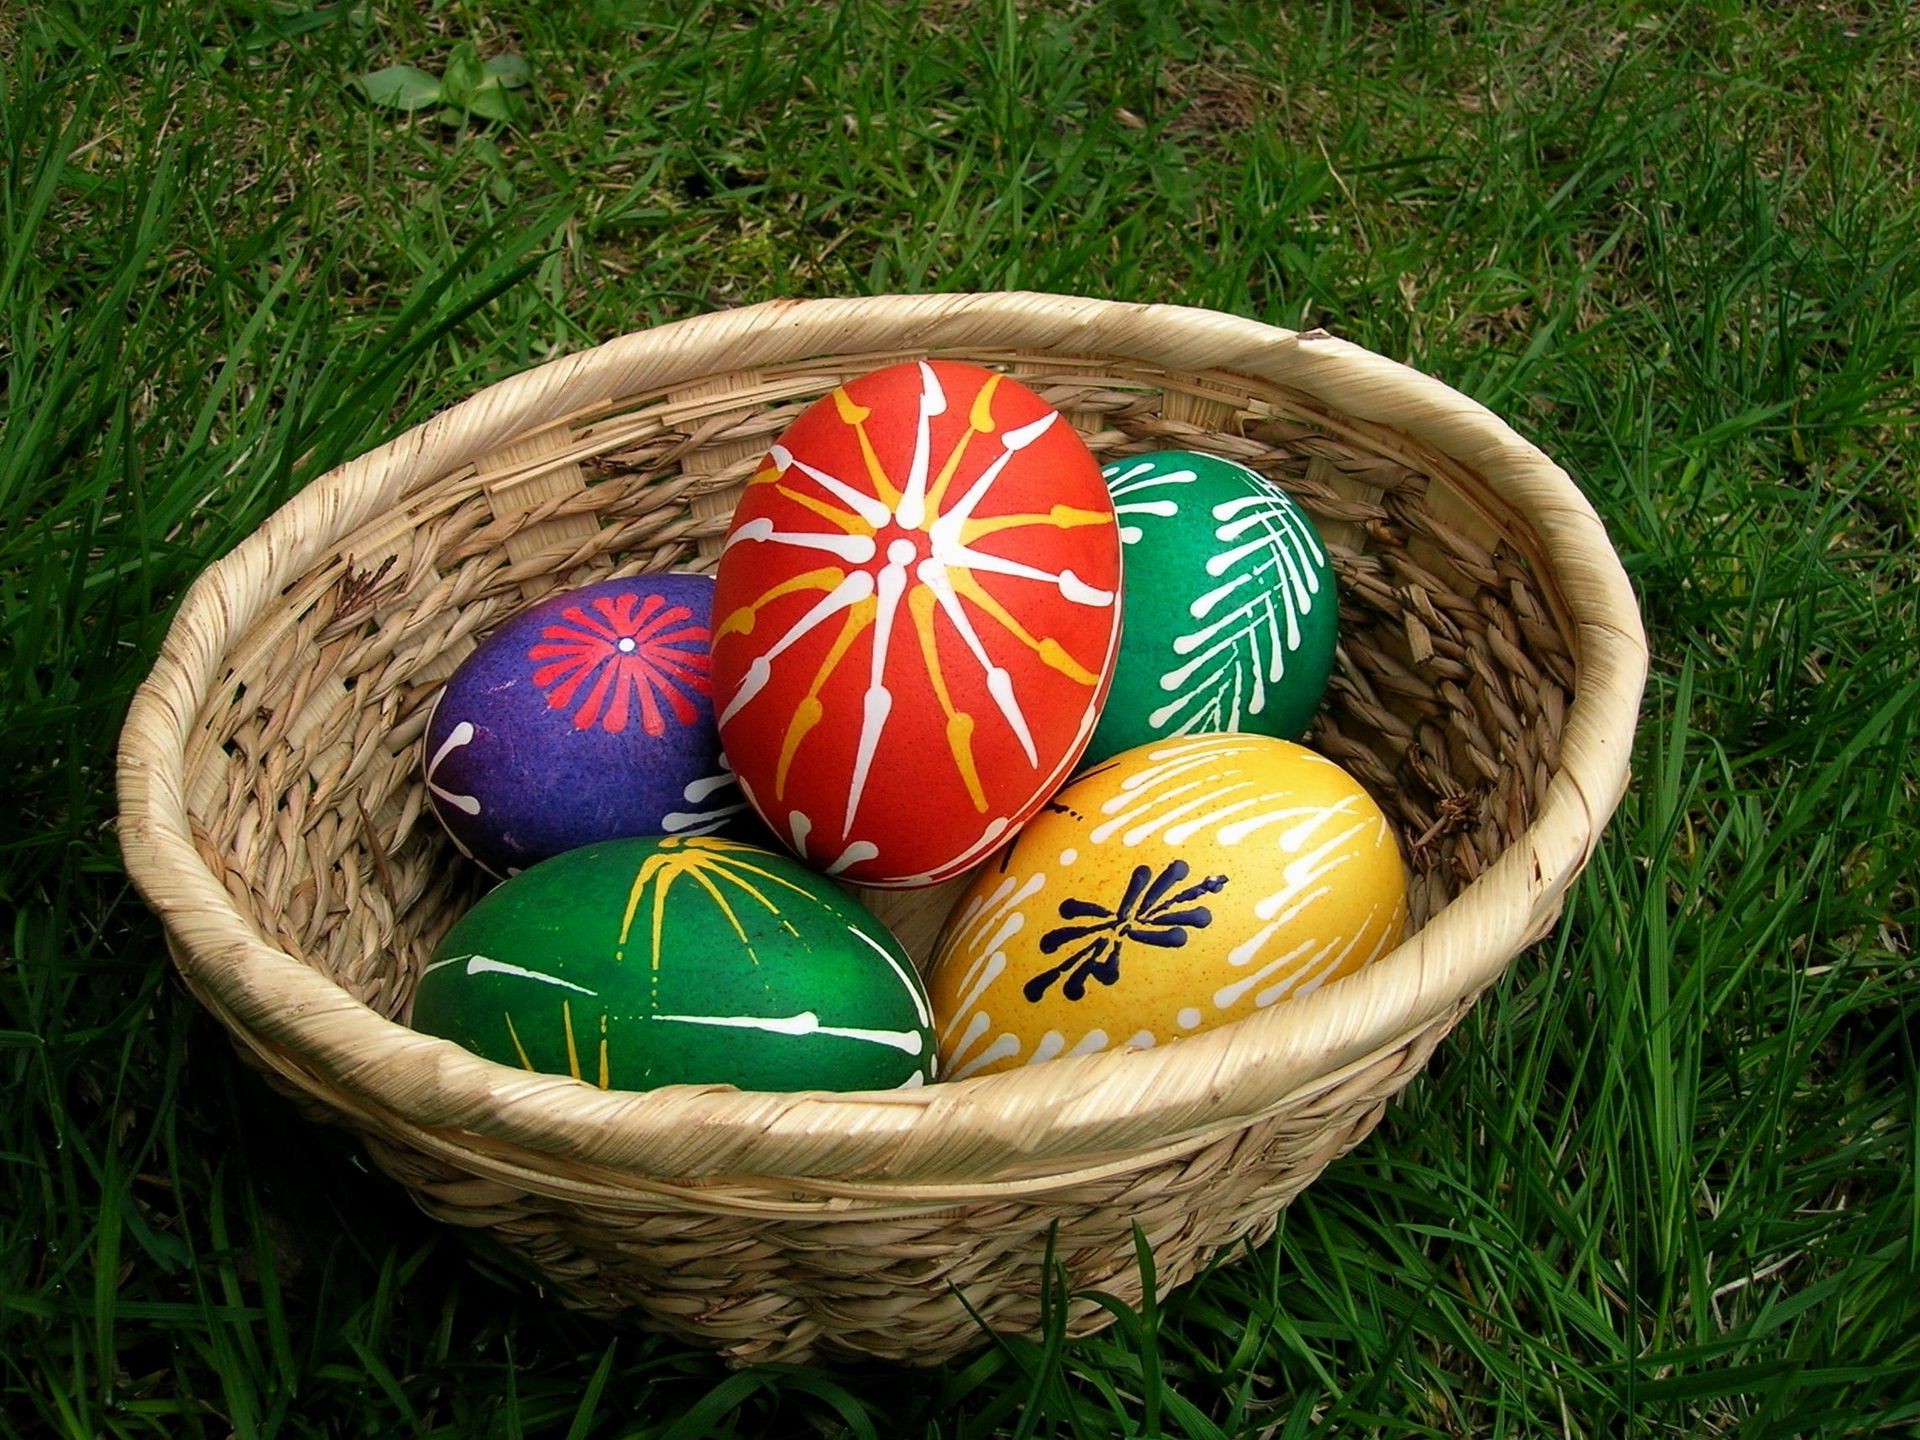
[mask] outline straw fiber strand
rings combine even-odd
[[[849,1350],[926,1364],[979,1343],[978,1322],[1030,1330],[1046,1304],[1065,1303],[1076,1334],[1108,1318],[1093,1301],[1046,1296],[1048,1254],[1070,1286],[1138,1299],[1134,1227],[1150,1241],[1162,1284],[1179,1283],[1224,1248],[1269,1234],[1279,1207],[1368,1131],[1462,1013],[1523,946],[1546,932],[1620,794],[1647,657],[1633,598],[1598,520],[1566,475],[1487,412],[1436,382],[1343,342],[1202,311],[1015,293],[771,303],[631,335],[503,382],[316,482],[195,583],[131,712],[121,747],[122,837],[131,875],[164,921],[179,969],[247,1056],[307,1113],[344,1126],[435,1216],[490,1232],[545,1273],[566,1303],[629,1314],[750,1360]],[[1320,521],[1342,584],[1340,662],[1312,742],[1365,783],[1398,829],[1411,867],[1414,934],[1358,975],[1214,1033],[904,1093],[784,1096],[691,1086],[632,1095],[505,1068],[404,1028],[414,983],[439,937],[481,892],[424,808],[417,749],[430,703],[455,664],[504,618],[557,589],[619,574],[712,566],[736,495],[773,439],[815,399],[868,369],[931,352],[1010,370],[1063,412],[1100,459],[1179,446],[1247,463],[1285,486]],[[887,893],[884,916],[924,963],[952,891]]]

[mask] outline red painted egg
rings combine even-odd
[[[827,873],[870,886],[904,888],[936,883],[977,865],[1032,815],[1073,769],[1099,716],[1120,631],[1120,545],[1113,507],[1096,463],[1066,419],[1014,379],[972,365],[930,360],[885,368],[850,382],[808,409],[781,438],[741,495],[717,570],[711,668],[723,747],[750,801],[786,844]]]

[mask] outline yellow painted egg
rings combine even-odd
[[[1061,790],[960,897],[940,941],[929,978],[942,1078],[957,1079],[1120,1046],[1143,1048],[1218,1026],[1312,991],[1385,955],[1403,939],[1407,918],[1405,869],[1392,828],[1368,793],[1340,766],[1299,744],[1255,734],[1217,734],[1152,743],[1123,752]]]

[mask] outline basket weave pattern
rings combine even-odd
[[[1637,613],[1599,524],[1564,474],[1468,400],[1354,347],[1203,312],[1037,296],[954,296],[773,304],[635,335],[500,385],[313,485],[191,591],[122,741],[123,828],[130,870],[163,919],[181,972],[250,1058],[314,1117],[349,1126],[432,1215],[489,1230],[552,1277],[567,1303],[639,1315],[745,1359],[798,1359],[824,1348],[930,1363],[979,1343],[979,1317],[1015,1331],[1037,1323],[1048,1245],[1074,1287],[1139,1299],[1134,1226],[1146,1236],[1163,1286],[1184,1280],[1223,1247],[1271,1233],[1279,1207],[1368,1132],[1480,990],[1547,927],[1619,795],[1646,659]],[[491,626],[555,589],[646,569],[711,569],[739,490],[777,436],[812,400],[870,368],[931,353],[1007,369],[1063,412],[1100,460],[1163,447],[1212,451],[1274,477],[1316,517],[1340,575],[1342,647],[1313,743],[1356,774],[1395,822],[1411,865],[1414,936],[1370,971],[1244,1023],[1149,1052],[1107,1054],[885,1097],[768,1096],[699,1087],[629,1096],[495,1066],[402,1027],[431,947],[480,890],[426,811],[416,749],[435,690]],[[865,896],[923,963],[956,888]],[[1069,1328],[1096,1329],[1107,1312],[1077,1297]]]

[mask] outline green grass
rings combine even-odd
[[[1920,1177],[1916,1176],[1920,550],[1920,25],[1903,4],[1406,4],[1112,3],[1045,7],[584,4],[51,3],[0,9],[0,588],[0,774],[13,824],[0,851],[0,1433],[39,1435],[940,1436],[1790,1436],[1920,1433]],[[1007,1341],[923,1378],[870,1366],[728,1372],[703,1352],[564,1315],[491,1254],[424,1220],[341,1139],[291,1122],[176,982],[116,854],[110,750],[183,586],[307,480],[500,375],[660,320],[774,296],[1017,286],[1197,304],[1338,333],[1433,372],[1500,411],[1576,474],[1603,512],[1642,598],[1655,656],[1633,787],[1555,937],[1517,962],[1375,1134],[1289,1209],[1276,1239],[1085,1343]],[[397,62],[439,73],[460,43],[530,62],[524,121],[513,127],[371,108],[350,79]]]

